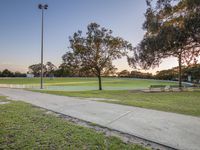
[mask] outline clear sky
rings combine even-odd
[[[29,65],[40,62],[41,20],[41,11],[37,7],[38,3],[48,4],[49,8],[45,12],[44,60],[53,62],[54,64],[59,65],[62,61],[61,57],[66,52],[69,45],[68,41],[68,37],[78,30],[85,31],[88,24],[92,22],[95,22],[105,27],[113,30],[114,35],[122,37],[130,42],[135,46],[142,39],[144,32],[142,29],[142,24],[144,21],[144,14],[146,10],[146,5],[145,0],[0,0],[0,69],[8,68],[13,70],[26,71]],[[161,67],[155,69],[154,72],[161,69],[170,68],[177,65],[177,59],[171,58],[164,61],[160,66]],[[126,69],[132,70],[128,66],[125,58],[114,62],[115,66],[119,68],[119,70]]]

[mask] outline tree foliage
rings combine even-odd
[[[53,77],[54,75],[54,73],[57,68],[52,62],[47,62],[46,65],[46,73],[49,77]]]
[[[196,83],[200,83],[200,64],[196,64],[188,66],[183,69],[183,75],[186,79],[188,76],[191,76],[192,81],[195,83],[196,81]]]
[[[182,66],[183,81],[188,81],[188,76],[192,76],[191,77],[192,82],[197,83],[195,82],[200,82],[200,64],[194,64],[192,65],[186,66]],[[178,76],[179,67],[175,67],[171,69],[158,71],[155,76],[155,79],[168,80],[177,80]]]
[[[28,67],[29,70],[28,73],[34,74],[35,77],[39,77],[41,73],[41,64],[40,63],[38,64],[34,64]],[[43,70],[45,76],[46,69],[47,70],[45,65],[43,65]]]
[[[122,70],[121,72],[117,73],[118,75],[118,77],[129,77],[130,76],[130,72],[127,70]]]
[[[54,73],[56,69],[56,67],[53,63],[49,62],[47,62],[47,63],[43,65],[43,70],[44,76],[46,76],[50,77],[54,76]],[[35,78],[36,77],[40,76],[41,72],[41,64],[39,63],[40,64],[35,64],[31,65],[28,67],[29,71],[27,72],[34,74]]]

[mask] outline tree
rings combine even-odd
[[[147,5],[148,7],[145,15],[146,19],[143,25],[143,29],[147,31],[143,39],[140,43],[135,49],[134,56],[133,58],[129,58],[129,64],[133,66],[139,64],[142,68],[146,69],[157,66],[161,63],[162,59],[168,57],[173,56],[178,58],[179,68],[179,86],[182,87],[182,66],[185,64],[190,65],[188,64],[197,63],[197,59],[200,54],[200,25],[199,21],[200,13],[200,4],[199,0],[176,0],[176,4],[174,0],[157,0],[156,6],[154,9],[152,5],[152,0],[147,0]]]
[[[175,67],[171,69],[158,71],[155,76],[156,79],[165,80],[177,80],[178,74],[178,67]]]
[[[44,76],[53,76],[56,69],[56,67],[52,62],[48,62],[44,65],[43,66],[43,70]],[[29,71],[29,73],[35,74],[33,75],[37,77],[40,76],[41,70],[41,64],[40,63],[38,64],[34,64],[28,67]]]
[[[69,73],[69,71],[68,70],[64,70],[66,69],[61,66],[59,66],[59,68],[54,71],[54,76],[57,77],[66,77],[70,76]]]
[[[76,32],[73,36],[69,38],[71,51],[66,53],[64,57],[70,57],[70,60],[72,57],[73,62],[72,66],[76,66],[77,68],[81,68],[81,70],[90,70],[94,75],[98,77],[99,85],[99,90],[102,90],[102,86],[101,77],[104,72],[110,68],[114,68],[112,61],[120,58],[127,55],[128,51],[130,51],[132,48],[131,44],[128,42],[119,37],[115,37],[112,35],[112,31],[100,26],[96,23],[92,23],[88,25],[86,34],[83,36],[81,31]]]
[[[35,74],[33,75],[36,77],[40,76],[41,70],[41,64],[40,63],[38,64],[34,64],[28,67],[29,71],[29,73]],[[43,65],[43,67],[44,75],[45,75],[47,70],[45,65]]]
[[[153,77],[152,73],[145,73],[138,71],[131,71],[130,73],[130,77],[137,78],[150,79],[154,78]]]
[[[79,65],[81,65],[79,60],[76,59],[78,58],[76,58],[74,53],[70,52],[66,52],[62,57],[63,62],[60,66],[60,68],[61,68],[66,71],[67,71],[68,75],[73,77],[80,76],[81,66]]]
[[[200,83],[200,64],[196,64],[188,66],[183,69],[183,73],[185,77],[186,81],[187,79],[188,78],[186,77],[191,76],[192,81],[195,82]]]
[[[112,76],[116,76],[117,72],[118,69],[113,66],[108,66],[102,74],[102,76],[107,76],[105,77]]]
[[[51,77],[54,76],[54,73],[56,69],[56,67],[53,63],[49,62],[47,62],[46,65],[46,71],[47,75]]]
[[[130,73],[128,70],[123,70],[117,74],[119,75],[117,76],[122,77],[129,77]]]
[[[26,74],[24,73],[22,73],[18,71],[12,74],[14,74],[14,77],[26,77]]]
[[[13,77],[14,76],[13,72],[9,71],[11,70],[6,69],[4,70],[3,70],[1,74],[3,78],[4,77]]]

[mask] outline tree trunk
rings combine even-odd
[[[102,84],[101,79],[101,75],[98,75],[99,85],[99,90],[102,90]]]
[[[178,58],[179,68],[179,87],[181,91],[182,88],[182,64],[181,59],[181,55],[180,53]]]

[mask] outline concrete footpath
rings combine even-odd
[[[140,108],[107,103],[90,100],[83,100],[80,98],[76,98],[60,96],[32,92],[19,89],[0,88],[0,95],[8,96],[10,98],[14,100],[20,100],[41,107],[57,112],[80,119],[98,124],[106,127],[130,134],[165,145],[170,146],[177,149],[188,150],[200,150],[200,118],[172,113]]]

